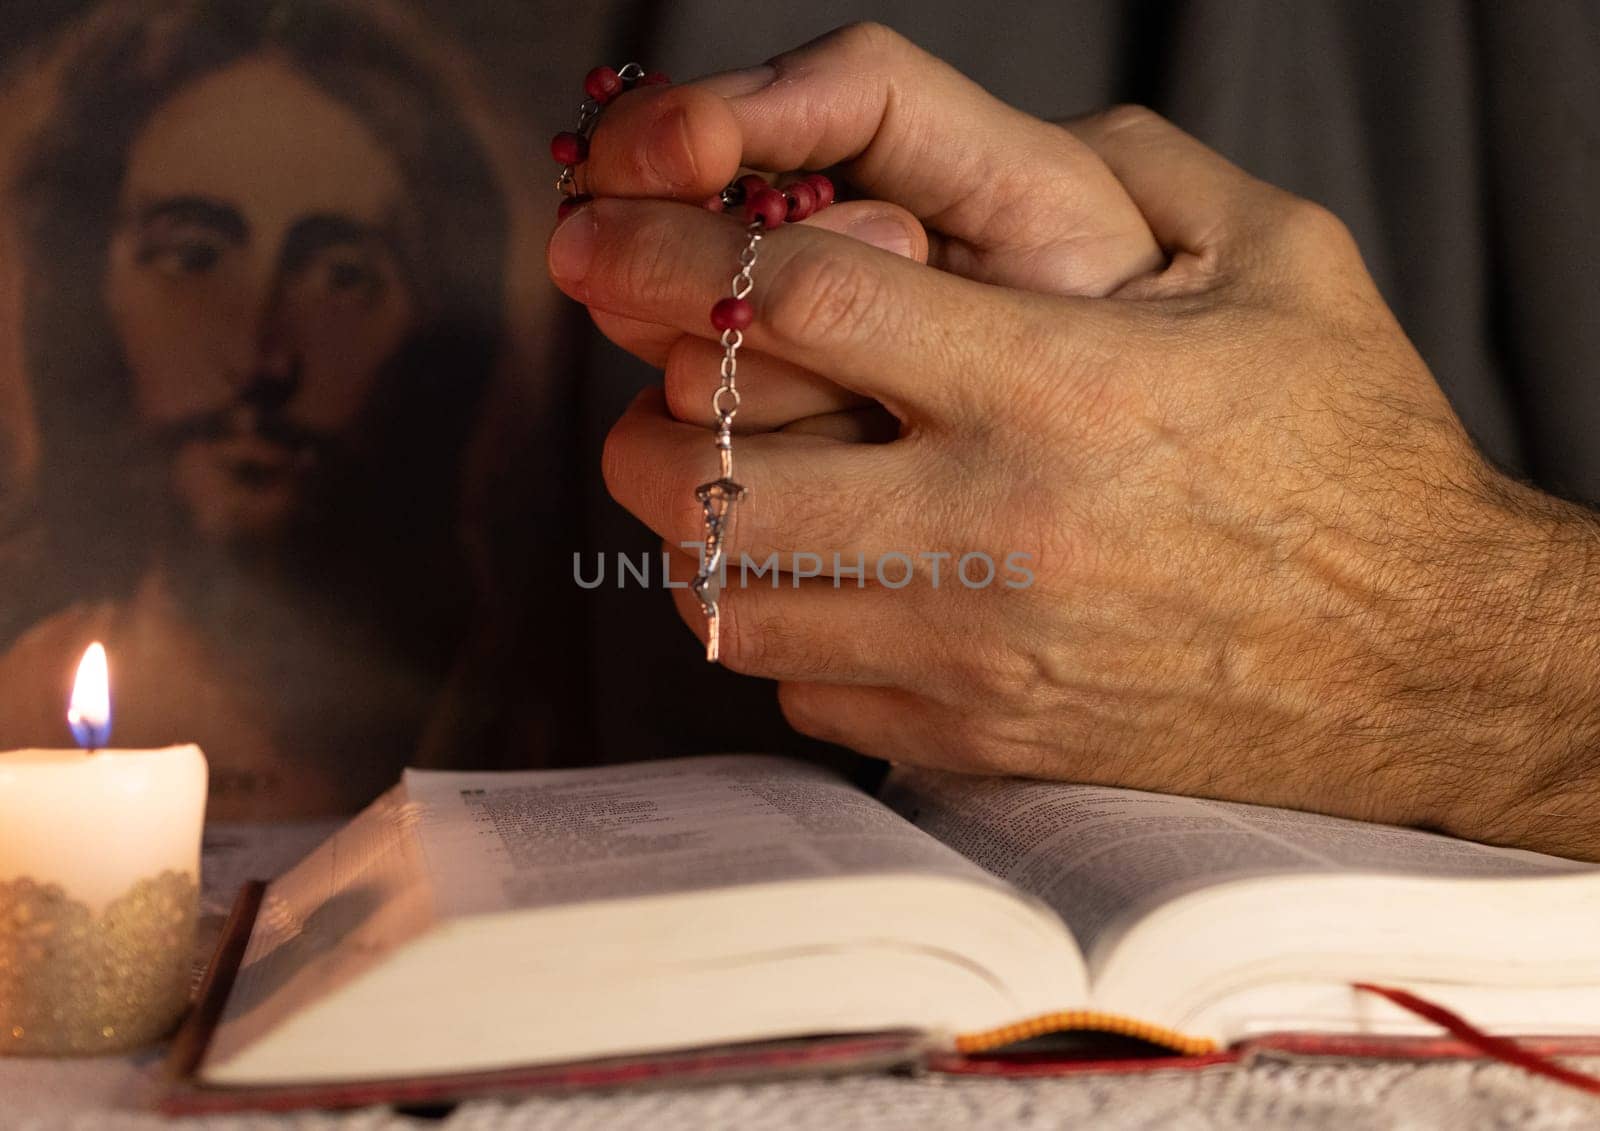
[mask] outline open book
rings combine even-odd
[[[401,783],[267,890],[230,997],[197,1075],[205,1084],[234,1086],[432,1076],[815,1035],[917,1031],[935,1048],[977,1051],[1053,1031],[1098,1029],[1200,1054],[1266,1032],[1417,1034],[1430,1026],[1350,984],[1363,979],[1410,987],[1500,1033],[1600,1034],[1600,869],[1572,861],[1303,813],[1105,788],[896,770],[877,799],[808,764],[764,755],[726,755],[580,770],[496,774],[407,772]]]

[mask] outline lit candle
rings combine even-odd
[[[141,750],[107,749],[111,723],[108,663],[99,643],[90,646],[79,668],[66,719],[83,749],[34,749],[0,752],[0,1052],[19,1055],[108,1052],[136,1047],[164,1036],[188,1004],[198,898],[199,860],[208,770],[201,750],[193,745]]]

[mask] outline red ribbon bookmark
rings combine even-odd
[[[1375,994],[1406,1010],[1439,1026],[1464,1043],[1493,1059],[1517,1066],[1531,1073],[1550,1078],[1589,1094],[1600,1095],[1600,1077],[1567,1068],[1548,1057],[1523,1047],[1511,1040],[1486,1033],[1457,1014],[1405,990],[1366,983],[1353,983],[1354,989]]]

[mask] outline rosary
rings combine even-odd
[[[731,288],[731,296],[718,300],[710,310],[710,319],[725,352],[720,367],[721,382],[710,403],[719,463],[718,477],[697,487],[695,493],[704,514],[704,533],[697,572],[690,584],[707,622],[706,660],[719,661],[719,600],[725,576],[725,550],[735,507],[747,491],[733,476],[733,440],[731,428],[742,398],[736,383],[737,352],[755,313],[749,299],[758,247],[764,233],[787,221],[800,221],[834,202],[834,185],[820,173],[807,174],[780,189],[753,173],[741,177],[703,203],[710,211],[742,210],[747,238]],[[577,188],[577,169],[588,157],[589,140],[602,108],[618,95],[637,86],[664,85],[671,81],[661,72],[646,72],[637,63],[628,63],[619,70],[603,66],[591,70],[584,80],[586,98],[580,106],[577,128],[554,135],[550,153],[563,167],[555,185],[564,197],[558,207],[558,220],[593,197]]]

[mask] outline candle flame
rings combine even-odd
[[[109,741],[111,725],[108,662],[104,646],[99,641],[89,644],[79,664],[67,714],[69,726],[78,744],[91,751],[105,746]]]

